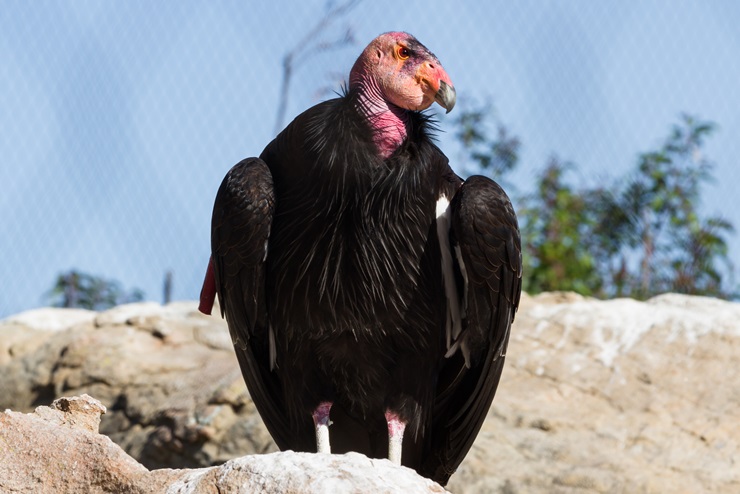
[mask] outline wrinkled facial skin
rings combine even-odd
[[[454,89],[449,77],[436,56],[414,38],[404,33],[389,33],[376,39],[372,51],[376,63],[378,83],[386,98],[395,105],[408,110],[419,111],[427,109],[436,100],[449,111],[454,105]]]

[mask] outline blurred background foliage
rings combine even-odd
[[[671,128],[659,149],[643,151],[628,173],[591,187],[574,183],[571,172],[578,165],[560,159],[555,153],[532,178],[534,190],[523,194],[513,187],[512,200],[517,205],[523,244],[524,277],[523,288],[531,294],[556,290],[570,290],[584,295],[603,298],[624,296],[645,299],[661,293],[672,292],[732,299],[739,296],[734,284],[734,269],[728,255],[728,239],[734,232],[734,225],[723,217],[702,214],[700,207],[705,184],[713,179],[713,163],[705,154],[705,144],[717,127],[714,123],[684,114]],[[455,122],[457,138],[465,151],[467,170],[485,174],[504,184],[517,164],[521,139],[511,135],[504,124],[496,120],[491,103],[465,108]]]
[[[51,305],[55,307],[74,308],[82,308],[92,310],[103,310],[121,304],[142,301],[145,294],[139,289],[134,289],[129,292],[124,290],[119,281],[106,279],[100,276],[83,273],[72,270],[58,276],[54,285],[47,295]]]

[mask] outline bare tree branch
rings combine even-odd
[[[320,35],[335,21],[348,13],[362,1],[360,0],[349,0],[335,5],[331,1],[327,6],[327,11],[317,23],[283,58],[283,72],[280,92],[280,96],[275,125],[275,135],[283,129],[288,102],[290,83],[295,69],[312,56],[322,52],[333,50],[354,43],[354,37],[351,29],[348,25],[341,36],[333,40],[322,39]]]

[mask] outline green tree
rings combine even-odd
[[[659,149],[641,154],[633,172],[595,187],[575,186],[567,179],[575,165],[552,158],[536,177],[535,190],[523,195],[515,194],[512,201],[519,206],[518,213],[522,234],[524,269],[523,288],[531,293],[553,290],[570,290],[596,297],[629,296],[642,299],[666,292],[674,292],[732,298],[739,296],[737,290],[729,288],[733,282],[733,267],[728,256],[728,236],[734,232],[733,224],[719,216],[703,216],[699,208],[704,184],[712,179],[713,164],[703,156],[705,141],[715,130],[715,124],[684,115]],[[466,171],[489,174],[498,181],[506,180],[506,176],[518,163],[520,140],[509,133],[501,122],[493,118],[491,104],[465,109],[455,122],[458,130],[455,135],[462,147]],[[497,130],[491,131],[490,120],[495,120]]]
[[[586,240],[590,238],[595,226],[596,219],[585,194],[575,189],[565,181],[566,173],[574,166],[569,163],[563,163],[554,156],[538,176],[536,184],[536,190],[522,199],[523,206],[519,212],[523,241],[524,273],[523,288],[530,293],[557,290],[570,290],[589,295],[599,293],[602,289],[603,281],[598,272],[592,244]]]
[[[136,288],[129,292],[125,291],[117,281],[109,280],[96,276],[72,270],[65,273],[59,274],[52,289],[47,294],[52,306],[70,308],[83,308],[93,310],[103,310],[124,303],[140,301],[144,298],[143,292]]]
[[[479,104],[464,105],[458,117],[452,122],[457,128],[455,135],[463,150],[463,155],[462,159],[465,167],[465,173],[484,173],[498,181],[505,181],[508,173],[515,169],[519,159],[520,141],[516,136],[512,136],[506,127],[499,120],[494,121],[495,131],[490,128],[489,121],[493,119],[494,111],[491,103]]]
[[[619,204],[625,214],[621,226],[626,238],[626,255],[640,260],[631,279],[623,288],[628,294],[642,299],[666,291],[732,298],[735,294],[723,286],[732,280],[733,267],[728,256],[727,235],[734,232],[733,224],[718,216],[703,217],[699,209],[703,185],[712,179],[713,163],[703,156],[704,141],[712,135],[716,127],[713,123],[703,121],[683,114],[680,123],[676,124],[660,149],[640,154],[636,170],[622,191]]]

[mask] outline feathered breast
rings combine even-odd
[[[420,281],[423,254],[435,216],[436,187],[435,152],[439,152],[431,142],[427,131],[428,118],[413,113],[412,131],[404,144],[387,160],[381,159],[375,149],[368,125],[349,94],[317,106],[300,116],[266,148],[263,157],[273,173],[277,195],[277,205],[269,249],[268,262],[274,286],[270,287],[271,298],[286,321],[312,326],[312,331],[323,331],[328,320],[333,328],[354,330],[383,323],[378,317],[399,324]]]

